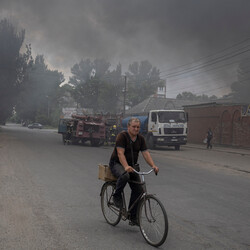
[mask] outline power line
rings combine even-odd
[[[250,41],[250,37],[246,39],[235,44],[234,44],[231,46],[216,52],[217,53],[214,53],[205,57],[199,59],[195,61],[178,66],[173,68],[167,69],[163,71],[160,72],[162,73],[167,71],[171,71],[182,68],[186,66],[190,66],[191,65],[199,62],[205,59],[207,59],[211,57],[215,56],[223,52],[231,49],[242,44],[247,43],[245,42]]]
[[[249,42],[250,38],[244,40],[224,49],[206,57],[200,59],[194,62],[186,64],[167,70],[166,71],[170,71],[175,69],[179,69],[175,72],[164,74],[162,74],[164,71],[161,71],[160,78],[164,78],[165,77],[172,82],[174,81],[178,83],[175,84],[187,84],[187,82],[192,82],[199,80],[199,78],[202,78],[202,84],[206,84],[211,82],[211,81],[206,74],[204,78],[204,73],[212,71],[217,72],[223,68],[228,67],[226,70],[231,69],[229,66],[235,65],[242,60],[241,56],[246,54],[250,51],[249,46],[250,46]],[[213,83],[221,83],[218,81],[216,81],[218,75],[213,75],[212,78]],[[112,79],[112,76],[105,76],[100,79],[103,80],[107,80]],[[131,81],[129,83],[143,83],[146,79],[142,80],[138,80],[137,82]],[[193,86],[195,86],[198,84],[191,84],[181,89],[187,89]],[[229,63],[223,64],[220,63],[231,60]],[[189,68],[180,69],[189,65]],[[201,61],[205,59],[209,59],[204,62]],[[184,77],[186,81],[181,81]],[[220,76],[220,80],[224,77]],[[228,82],[225,86],[228,87]],[[238,56],[239,59],[235,61]],[[212,67],[216,65],[216,67]],[[193,64],[198,63],[195,65]],[[218,88],[221,89],[221,87]]]
[[[214,59],[215,60],[203,65],[199,65],[195,67],[185,70],[177,72],[166,74],[165,77],[168,78],[174,77],[198,70],[213,65],[217,63],[222,62],[231,58],[233,58],[237,56],[245,53],[249,51],[250,51],[250,47],[249,49],[244,50],[229,56],[228,54],[226,58],[222,58],[226,56],[224,56],[220,58]],[[161,76],[164,77],[164,76],[165,75]]]
[[[237,64],[242,61],[238,61],[234,62],[222,65],[220,67],[218,66],[214,68],[208,69],[206,71],[200,72],[192,72],[194,73],[187,75],[189,76],[180,75],[182,76],[174,79],[168,79],[168,81],[170,80],[171,82],[178,81],[182,79],[184,79],[191,78],[192,80],[196,78],[194,77],[198,77],[197,76],[201,78],[202,76],[204,79],[204,73],[211,71],[217,71],[221,70],[221,68],[228,66],[233,65],[237,63]]]
[[[211,89],[204,90],[201,92],[200,93],[202,93],[211,92],[219,89],[231,87],[232,86],[228,86],[226,83],[225,85]],[[250,76],[249,78],[243,79],[245,80],[237,81],[237,83],[241,83],[246,81],[249,80],[250,80]],[[171,92],[169,93],[173,92],[171,93],[178,91],[177,89],[175,90],[169,90],[168,93]],[[185,89],[190,88],[188,87],[186,88],[182,88],[182,90]],[[250,71],[245,72],[247,73],[250,72]],[[199,93],[199,92],[197,93],[198,95]]]
[[[160,75],[161,78],[167,77],[165,78],[173,77],[188,73],[202,68],[207,67],[219,62],[230,59],[230,58],[235,57],[243,53],[250,51],[250,49],[248,49],[244,51],[240,51],[241,50],[249,47],[250,45],[250,44],[247,44],[247,45],[235,51],[230,52],[231,54],[234,53],[233,55],[228,54],[215,58],[212,59],[202,64],[201,63],[190,68],[184,69],[176,72]],[[242,45],[248,41],[250,41],[250,37],[246,39],[230,46],[217,52],[205,57],[199,59],[191,63],[186,64],[170,69],[163,71],[160,72],[161,74],[166,71],[169,71],[187,66],[188,66],[201,61],[215,56],[221,53],[229,50],[240,45]],[[112,79],[112,77],[108,76],[104,76],[106,77],[101,78],[105,80]],[[140,80],[142,81],[137,81],[137,83],[142,82],[145,80]],[[69,75],[65,75],[63,76],[70,77]],[[235,54],[238,50],[240,52]],[[237,62],[233,62],[232,64],[236,63]],[[223,57],[227,57],[225,58],[223,60]]]
[[[230,81],[230,82],[226,84],[228,85],[233,83],[232,78],[233,80],[233,75],[236,79],[237,75],[236,74],[232,75],[232,74],[226,77],[221,75],[221,74],[216,73],[218,74],[214,75],[210,78],[206,74],[205,76],[200,74],[200,75],[197,76],[197,75],[191,78],[191,76],[188,76],[184,78],[186,79],[185,80],[181,80],[185,77],[182,77],[180,78],[171,80],[170,83],[176,82],[175,84],[181,85],[185,84],[186,86],[174,88],[174,90],[172,88],[172,92],[174,91],[178,91],[180,88],[183,89],[187,89],[197,85],[197,83],[189,85],[188,83],[202,80],[202,84],[205,85],[208,83],[209,83],[213,82],[214,84],[222,82],[221,80],[224,78],[226,80],[222,81],[225,82],[229,77]],[[222,65],[221,67],[227,66],[232,64],[231,62],[230,64]],[[244,71],[244,73],[249,73],[250,71]],[[219,69],[220,70],[217,66],[216,71]],[[217,80],[220,79],[220,81]]]

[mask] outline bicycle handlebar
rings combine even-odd
[[[151,173],[151,172],[155,170],[153,169],[152,169],[147,172],[136,171],[134,168],[134,172],[138,174],[139,175],[147,175]]]

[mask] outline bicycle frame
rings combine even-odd
[[[125,196],[124,190],[123,192],[122,190],[123,207],[123,208],[121,212],[123,217],[121,218],[124,220],[128,219],[129,218],[130,212],[139,201],[145,197],[146,197],[147,193],[146,184],[144,176],[150,174],[153,170],[152,168],[150,171],[146,172],[141,172],[134,170],[134,172],[138,174],[140,176],[141,180],[141,182],[139,182],[131,180],[127,182],[134,183],[135,183],[143,186],[143,190],[144,190],[139,196],[132,204],[130,207],[131,208],[127,208]]]

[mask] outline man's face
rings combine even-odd
[[[139,133],[140,129],[140,122],[132,121],[130,125],[128,127],[128,133],[133,136],[135,136]]]

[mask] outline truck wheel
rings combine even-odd
[[[175,150],[180,150],[180,145],[176,145],[175,148]]]
[[[65,146],[65,144],[66,140],[65,142],[66,138],[66,135],[64,134],[62,134],[62,141]]]
[[[155,147],[154,141],[153,140],[153,136],[150,136],[147,141],[147,145],[149,149],[154,149]]]
[[[96,147],[98,147],[100,144],[100,140],[98,139],[92,139],[91,142],[91,146]]]
[[[74,145],[78,144],[79,141],[80,140],[74,137],[72,137],[71,140],[72,145]]]

